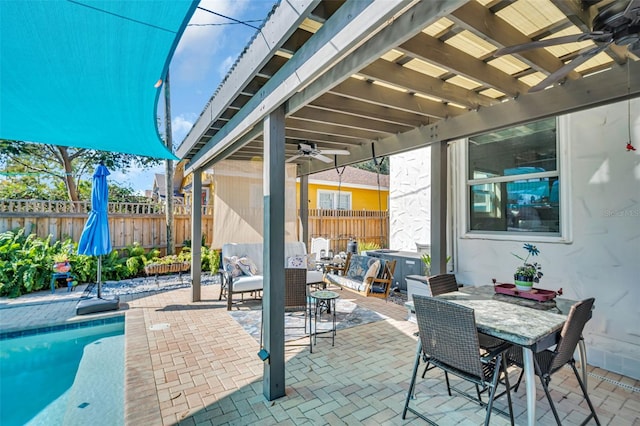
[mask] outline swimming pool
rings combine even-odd
[[[0,333],[0,422],[3,426],[14,425],[35,425],[124,424],[124,316],[115,317],[18,332]]]

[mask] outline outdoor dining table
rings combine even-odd
[[[536,395],[535,374],[533,358],[534,352],[539,352],[556,344],[558,336],[566,320],[570,307],[578,301],[556,297],[553,301],[539,302],[495,293],[493,286],[481,286],[477,287],[464,287],[456,291],[435,296],[474,309],[476,324],[478,331],[487,335],[499,338],[521,347],[523,351],[527,406],[528,425],[534,425],[536,421],[535,411]],[[586,386],[586,354],[584,343],[581,339],[578,347],[583,378]],[[409,317],[415,313],[413,302],[409,301],[404,304],[409,312]]]

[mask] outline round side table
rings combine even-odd
[[[336,299],[339,298],[339,294],[333,291],[325,290],[320,290],[309,293],[314,303],[314,345],[319,334],[329,333],[329,336],[319,336],[322,338],[332,338],[332,345],[334,347],[336,331]],[[319,316],[322,323],[322,313],[325,312],[331,316],[331,328],[327,330],[318,331],[317,325]]]

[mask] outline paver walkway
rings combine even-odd
[[[48,292],[12,300],[0,298],[0,331],[87,319],[107,315],[126,315],[126,424],[131,425],[276,425],[383,425],[426,424],[409,413],[407,421],[400,418],[414,357],[417,325],[405,320],[406,312],[402,306],[382,300],[362,297],[346,290],[340,291],[341,297],[387,316],[386,320],[339,330],[333,348],[329,340],[319,340],[312,354],[304,347],[288,347],[286,358],[286,396],[271,402],[266,401],[262,392],[263,362],[256,356],[260,345],[226,312],[226,301],[218,301],[219,285],[202,286],[202,301],[191,303],[191,288],[185,288],[123,296],[120,311],[75,317],[75,306],[83,288],[69,294],[64,289],[51,296]],[[640,425],[640,382],[590,365],[589,391],[603,425]],[[419,380],[416,403],[441,425],[477,425],[484,421],[484,409],[460,397],[448,397],[441,372],[431,371],[428,380]],[[551,389],[564,424],[579,424],[588,411],[577,390],[577,383],[567,367],[552,378]],[[539,383],[536,412],[541,426],[556,424]],[[525,393],[521,390],[513,396],[517,424],[526,424]],[[491,424],[508,425],[507,418],[494,413]],[[236,309],[256,308],[256,302],[237,305]],[[504,410],[505,404],[499,400],[495,404]]]

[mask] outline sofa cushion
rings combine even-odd
[[[238,263],[238,256],[230,256],[228,257],[223,257],[223,266],[225,271],[231,274],[232,277],[235,278],[244,274]]]
[[[360,281],[359,281],[343,276],[331,274],[325,274],[325,280],[332,284],[358,291],[359,292],[364,292],[366,289],[366,285]]]
[[[381,261],[377,260],[371,264],[369,268],[366,272],[363,278],[363,283],[368,284],[369,284],[372,279],[377,277],[380,266],[380,262]]]
[[[233,282],[233,291],[236,292],[246,291],[253,290],[263,290],[263,275],[248,276],[244,275],[237,278]]]
[[[362,282],[366,273],[374,262],[379,259],[372,257],[368,256],[356,255],[352,255],[349,265],[349,269],[347,270],[346,277],[354,280]]]
[[[288,268],[303,269],[307,269],[307,264],[306,255],[295,255],[287,258],[287,262],[286,267]]]
[[[324,273],[322,271],[314,270],[307,270],[307,278],[306,283],[309,284],[322,283],[323,281],[323,277]]]
[[[257,267],[255,263],[251,258],[247,257],[241,257],[237,259],[237,265],[242,271],[244,275],[251,276],[257,275]]]

